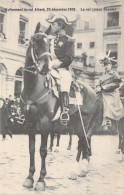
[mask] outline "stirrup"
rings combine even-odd
[[[108,119],[106,120],[106,124],[108,127],[112,127],[112,123],[110,119]]]
[[[69,117],[68,111],[70,109],[68,109],[64,111],[63,111],[60,116],[60,121],[63,125],[67,125],[67,124],[70,119],[70,115]]]

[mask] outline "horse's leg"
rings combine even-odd
[[[60,132],[57,132],[57,142],[56,146],[59,147],[60,139]]]
[[[88,164],[90,159],[89,157],[90,143],[89,139],[87,137],[86,133],[87,133],[89,121],[88,121],[91,117],[90,113],[88,114],[82,114],[82,120],[80,124],[79,122],[78,129],[78,135],[79,139],[78,144],[78,151],[76,160],[79,162],[79,167],[78,176],[81,177],[85,177],[87,173]],[[81,153],[82,154],[82,158],[80,161]]]
[[[115,153],[118,154],[122,153],[121,152],[122,144],[122,133],[121,129],[118,128],[118,121],[116,121],[116,125],[118,134],[119,141],[118,146],[118,148]]]
[[[89,149],[87,145],[86,138],[83,136],[82,135],[79,139],[78,146],[78,151],[76,160],[80,163],[79,164],[79,168],[78,175],[80,177],[85,177],[87,175],[87,171],[89,159],[89,152],[88,148]],[[82,153],[82,159],[80,160],[80,159],[81,155]],[[81,161],[79,162],[79,161],[79,160]]]
[[[117,126],[117,128],[119,136],[119,142],[118,149],[121,149],[122,145],[122,133],[121,129],[118,128],[118,122],[116,122]]]
[[[54,139],[54,132],[51,132],[50,135],[50,144],[49,151],[52,152],[53,143]]]
[[[121,144],[122,146],[121,142],[122,144],[122,135],[119,131],[119,142],[118,149],[121,149]]]
[[[89,141],[89,146],[90,146],[88,150],[89,154],[90,157],[92,155],[91,146],[91,138],[94,133],[95,130],[102,125],[103,117],[103,101],[100,97],[99,100],[98,98],[94,107],[94,111],[89,123],[87,135],[88,143]]]
[[[36,182],[35,190],[40,191],[45,191],[45,183],[44,179],[46,174],[46,166],[45,161],[47,154],[47,147],[48,133],[45,133],[41,134],[41,145],[40,149],[41,161],[41,170],[39,179],[37,183]]]
[[[24,187],[31,188],[33,187],[33,183],[34,183],[33,177],[35,170],[35,133],[29,133],[29,147],[30,159],[30,163],[29,174],[26,180],[23,185]]]
[[[89,159],[88,156],[88,148],[86,153],[86,148],[84,151],[84,149],[86,146],[86,142],[84,137],[82,136],[80,136],[82,137],[78,136],[79,138],[78,145],[78,149],[76,159],[76,161],[74,165],[73,169],[70,174],[69,177],[69,179],[74,180],[76,180],[78,176],[81,177],[85,177],[87,173],[87,169],[89,160],[87,159]],[[81,158],[81,154],[82,154],[84,159],[82,160],[83,159],[79,159]],[[85,151],[85,156],[84,154]]]
[[[2,131],[2,137],[3,139],[1,140],[5,140],[6,136],[6,131],[5,127]]]
[[[60,138],[60,133],[61,132],[57,131],[57,143],[55,149],[54,147],[54,152],[59,152],[59,148]]]
[[[67,148],[67,150],[71,150],[72,140],[72,134],[73,133],[69,132],[69,144]]]

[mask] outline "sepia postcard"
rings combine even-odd
[[[50,195],[124,195],[124,82],[124,0],[0,0],[0,195],[33,195],[37,194]]]

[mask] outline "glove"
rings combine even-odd
[[[57,69],[61,67],[59,66],[63,63],[57,59],[53,60],[50,62],[50,69]]]
[[[102,89],[99,85],[95,90],[96,94],[97,93],[101,92]]]

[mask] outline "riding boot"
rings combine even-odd
[[[61,92],[60,95],[61,108],[62,112],[60,116],[60,120],[62,124],[67,125],[68,122],[70,118],[68,113],[69,109],[69,96],[68,92]]]

